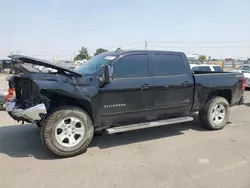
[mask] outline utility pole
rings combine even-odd
[[[148,45],[147,41],[145,41],[145,50],[147,50],[147,45]]]
[[[55,61],[55,54],[53,52],[53,64]]]

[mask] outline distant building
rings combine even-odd
[[[197,54],[193,54],[191,55],[187,55],[187,58],[190,59],[199,59],[199,55]]]
[[[200,60],[199,62],[199,57],[201,57],[197,54],[193,54],[191,55],[187,55],[187,58],[190,64],[201,64]]]

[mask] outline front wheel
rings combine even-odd
[[[94,132],[94,128],[92,120],[86,112],[81,109],[74,107],[63,107],[53,112],[44,122],[41,130],[41,134],[42,140],[46,147],[54,154],[60,157],[72,157],[83,153],[87,148],[91,142],[93,137]]]
[[[207,128],[213,130],[218,130],[223,129],[227,122],[228,122],[230,114],[230,107],[228,102],[225,98],[221,97],[216,97],[207,102],[207,103],[201,110],[199,113],[199,118],[202,124]]]

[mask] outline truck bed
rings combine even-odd
[[[224,72],[204,72],[198,71],[193,73],[193,75],[195,83],[195,100],[199,101],[199,108],[202,108],[204,104],[205,104],[207,100],[209,95],[214,92],[226,91],[227,95],[232,97],[229,97],[230,105],[231,106],[239,104],[243,97],[244,92],[242,88],[242,82],[244,75],[240,73]]]

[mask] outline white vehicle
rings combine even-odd
[[[87,59],[82,59],[84,60],[79,60],[74,62],[76,68],[77,67],[78,67],[83,64],[86,63]]]
[[[250,88],[250,65],[249,64],[247,65],[243,65],[238,68],[234,70],[232,70],[232,72],[236,72],[243,73],[245,78],[246,78],[246,87],[249,88]]]
[[[223,72],[222,66],[221,68],[219,65],[213,64],[190,64],[190,69],[193,71],[204,71],[219,72]]]
[[[232,72],[236,72],[243,73],[248,70],[249,72],[250,66],[249,64],[245,65],[242,65],[236,69],[232,70]]]
[[[49,68],[42,66],[34,66],[32,67],[36,68],[42,72],[46,72],[50,73],[57,72],[55,69]]]

